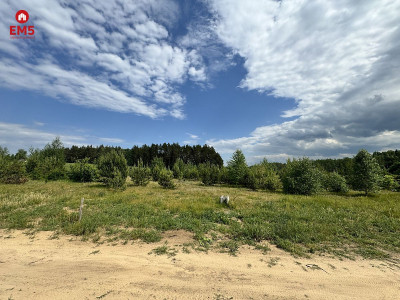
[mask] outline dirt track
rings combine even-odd
[[[147,253],[161,244],[146,244],[137,242],[132,245],[98,245],[88,242],[82,242],[70,237],[61,237],[55,240],[48,239],[51,233],[38,233],[32,238],[19,231],[8,232],[0,231],[0,299],[221,299],[399,299],[400,291],[400,265],[386,262],[366,260],[350,261],[316,256],[310,259],[295,258],[275,248],[265,256],[256,251],[243,247],[236,258],[223,253],[210,252],[206,254],[193,252],[189,254],[183,253],[181,247],[174,247],[180,250],[175,257],[159,256]],[[168,239],[171,246],[190,240],[190,234],[182,232],[169,233]]]

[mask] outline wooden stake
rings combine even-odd
[[[80,206],[79,213],[79,223],[81,221],[83,208],[84,198],[81,198]]]

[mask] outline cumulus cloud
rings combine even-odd
[[[196,50],[174,44],[170,36],[168,28],[179,12],[179,7],[175,2],[168,0],[143,0],[131,2],[86,0],[67,3],[63,1],[22,0],[17,3],[7,0],[0,8],[1,15],[0,28],[6,28],[15,22],[13,13],[22,7],[30,13],[29,25],[35,25],[35,40],[30,43],[21,43],[17,40],[5,40],[1,36],[0,50],[3,54],[0,59],[0,85],[8,88],[34,90],[74,104],[143,115],[153,118],[169,115],[176,118],[184,118],[183,106],[186,100],[178,88],[187,80],[206,81],[201,59]],[[14,80],[19,76],[25,77],[28,73],[31,84]],[[15,64],[15,57],[19,57],[19,63]]]
[[[256,128],[249,136],[230,140],[213,140],[207,141],[219,151],[232,153],[237,147],[245,150],[253,162],[263,157],[282,160],[287,156],[340,156],[344,153],[354,153],[362,147],[372,150],[398,147],[400,140],[400,119],[398,115],[400,104],[400,29],[400,3],[395,1],[314,1],[220,0],[210,2],[210,8],[218,19],[215,31],[223,43],[244,58],[247,74],[241,83],[242,89],[255,90],[277,97],[295,98],[297,107],[283,113],[283,117],[295,117],[295,119],[278,124]]]

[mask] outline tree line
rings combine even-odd
[[[400,176],[400,150],[390,150],[383,152],[375,152],[371,155],[376,161],[384,172],[396,176]],[[321,159],[315,160],[315,164],[322,169],[329,172],[336,172],[341,175],[348,179],[350,178],[353,170],[352,164],[354,159],[346,157],[341,159]]]
[[[113,188],[125,188],[128,175],[134,185],[147,185],[151,179],[165,188],[174,188],[176,180],[200,180],[204,185],[225,184],[245,187],[255,190],[267,190],[271,191],[282,190],[286,193],[310,195],[325,191],[345,193],[350,189],[362,191],[366,194],[382,189],[399,190],[399,176],[390,173],[400,161],[397,151],[377,152],[372,155],[365,150],[361,150],[354,158],[317,160],[313,161],[307,158],[289,160],[285,163],[271,163],[265,160],[249,167],[241,150],[235,151],[225,167],[220,156],[211,146],[181,146],[173,144],[135,146],[131,149],[123,149],[118,147],[90,146],[65,148],[58,137],[42,149],[31,149],[29,154],[23,149],[11,156],[5,148],[0,147],[0,181],[4,183],[24,183],[29,179],[46,181],[51,180],[68,179],[79,182],[101,181],[107,186]],[[75,163],[66,164],[67,160]]]
[[[68,163],[74,163],[82,159],[88,159],[88,163],[94,163],[104,154],[112,151],[113,150],[123,153],[128,165],[133,166],[140,160],[146,165],[150,165],[155,157],[161,158],[166,167],[171,169],[177,160],[180,159],[186,164],[198,165],[202,163],[209,162],[216,165],[221,166],[223,165],[223,160],[213,147],[206,145],[192,145],[194,146],[187,145],[181,146],[177,143],[164,143],[162,144],[157,144],[138,146],[134,146],[130,149],[124,149],[120,147],[100,146],[95,147],[93,146],[73,146],[70,148],[65,148],[64,151],[65,161]]]

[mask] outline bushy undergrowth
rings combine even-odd
[[[199,166],[199,173],[202,183],[206,185],[213,185],[219,182],[220,180],[220,169],[218,166],[208,163],[204,163]]]
[[[97,166],[99,171],[100,179],[105,185],[111,188],[125,188],[126,179],[128,174],[128,169],[126,160],[123,154],[114,150],[113,150],[101,156],[98,161]]]
[[[85,159],[79,160],[74,164],[71,165],[68,174],[69,178],[73,181],[78,182],[92,182],[98,180],[98,171],[95,165],[89,164],[89,160],[90,159],[86,158]]]
[[[158,181],[160,177],[161,172],[165,169],[165,165],[162,158],[158,157],[156,157],[152,160],[151,167],[151,173],[153,181]]]
[[[20,160],[12,159],[14,160],[9,160],[0,158],[0,182],[8,184],[22,184],[28,181],[28,179],[26,171],[24,162]]]
[[[247,175],[246,182],[246,186],[254,190],[262,189],[263,190],[275,191],[283,187],[280,178],[276,172],[269,164],[265,159],[262,163],[253,166],[249,168]]]
[[[130,169],[130,175],[131,179],[135,185],[140,186],[145,186],[149,183],[151,176],[151,169],[143,164],[143,162],[140,158],[138,162],[139,163]]]
[[[162,169],[159,174],[158,177],[158,184],[164,188],[167,189],[174,189],[175,187],[175,185],[173,181],[173,172],[169,170],[165,169]]]
[[[341,193],[347,193],[349,190],[349,188],[344,177],[335,172],[331,172],[333,173],[322,173],[322,184],[324,189],[330,192]]]
[[[320,191],[321,185],[321,174],[314,165],[308,158],[298,159],[288,160],[282,175],[283,191],[288,194],[310,195],[315,194]]]

